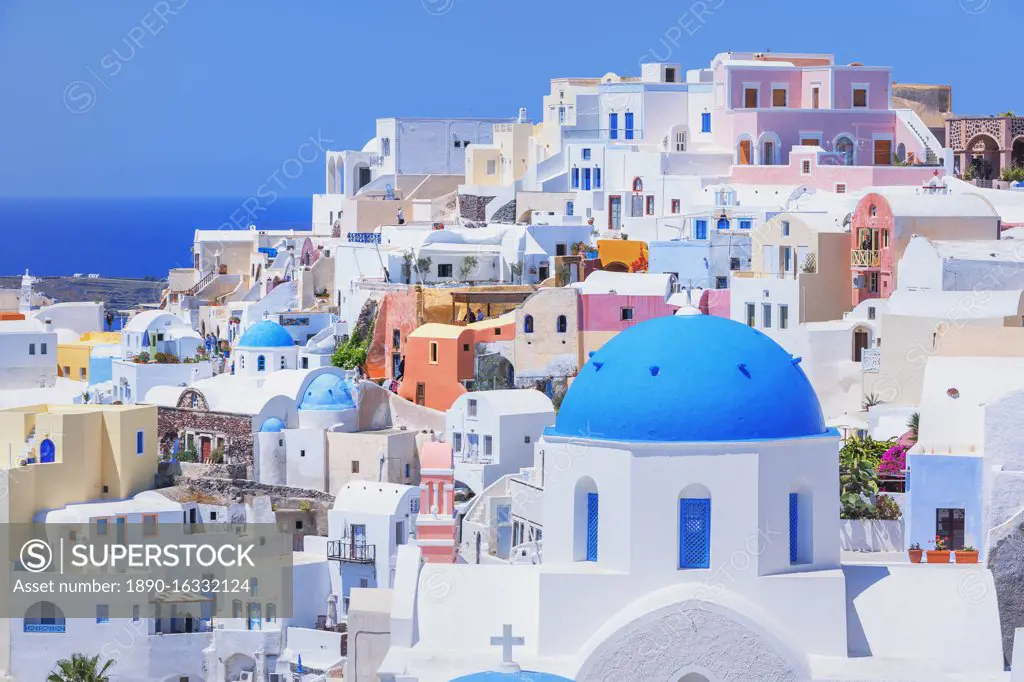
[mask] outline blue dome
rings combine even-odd
[[[355,408],[355,404],[350,391],[343,378],[333,374],[328,373],[317,376],[307,387],[301,399],[299,406],[299,410],[312,410],[337,411]]]
[[[552,435],[603,440],[673,442],[711,442],[792,438],[821,435],[827,432],[817,396],[797,360],[765,334],[738,322],[713,316],[666,316],[643,322],[620,333],[595,352],[573,382],[560,407],[555,425],[546,431]]]
[[[455,678],[450,682],[573,682],[568,678],[541,672],[523,671],[512,673],[492,671],[493,672],[480,672],[457,678]]]
[[[285,423],[280,418],[274,417],[269,417],[262,425],[259,432],[276,433],[280,433],[285,427]]]
[[[290,347],[296,344],[289,333],[279,324],[270,320],[263,320],[252,326],[243,334],[235,347],[263,348],[274,347]]]

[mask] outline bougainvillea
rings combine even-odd
[[[906,467],[906,455],[909,448],[906,444],[900,443],[891,447],[883,453],[878,469],[880,474],[899,475],[905,471]]]

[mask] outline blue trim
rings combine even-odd
[[[575,167],[571,169],[571,189],[579,189],[579,168]]]
[[[613,139],[613,140],[618,138],[618,113],[609,113],[609,126],[608,124],[609,132],[609,139]]]
[[[711,500],[704,498],[681,498],[679,508],[679,568],[683,569],[702,568],[710,568],[710,551]]]
[[[591,168],[588,167],[583,169],[583,190],[591,190]]]
[[[601,182],[601,168],[594,166],[594,189],[600,189],[602,185]]]
[[[587,500],[587,533],[586,560],[596,562],[598,558],[599,520],[599,497],[597,493],[588,493]]]
[[[634,138],[634,114],[631,112],[626,112],[624,117],[625,119],[625,139],[630,140]]]

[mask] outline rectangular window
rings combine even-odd
[[[752,229],[752,219],[739,219],[739,228],[742,230],[748,230]]]
[[[781,304],[778,306],[779,310],[779,329],[788,329],[788,305]]]
[[[936,537],[945,540],[948,549],[953,550],[962,549],[965,545],[965,510],[957,508],[938,508],[936,512]]]
[[[598,558],[599,519],[599,498],[597,493],[587,493],[587,532],[586,553],[585,560],[588,561],[596,562]]]
[[[865,87],[854,87],[852,97],[852,102],[853,108],[868,108],[868,89]]]
[[[401,343],[401,336],[400,329],[395,328],[397,329],[393,329],[392,340],[392,346],[394,350],[400,349]]]
[[[155,537],[158,535],[157,524],[157,515],[151,514],[143,515],[143,537]]]
[[[781,223],[782,236],[786,237],[790,235],[790,222],[784,219]]]
[[[571,189],[579,189],[579,168],[575,167],[571,169]]]
[[[609,123],[609,139],[618,139],[618,113],[609,113],[608,117]]]
[[[558,106],[558,114],[559,124],[564,124],[565,120],[566,108],[563,106]]]
[[[752,109],[758,107],[758,103],[759,89],[756,87],[744,87],[744,108]]]
[[[634,138],[634,114],[630,112],[625,112],[625,139],[630,140]]]
[[[492,176],[496,175],[496,167],[497,165],[496,160],[487,160],[486,169],[486,173],[488,176]]]
[[[531,443],[531,436],[527,435],[525,436],[524,437],[524,443],[527,444]]]
[[[484,435],[484,456],[491,456],[493,453],[493,438],[489,435]]]
[[[811,162],[808,160],[803,160],[801,166],[802,174],[806,175],[810,174],[811,170]]]
[[[655,211],[655,197],[652,195],[648,195],[646,198],[646,215],[654,215]]]
[[[710,568],[710,547],[711,537],[710,532],[711,516],[710,499],[690,499],[684,498],[680,500],[679,545],[679,569]]]
[[[666,67],[665,72],[665,82],[670,83],[674,83],[676,80],[676,69],[672,67]]]
[[[746,324],[751,327],[755,327],[755,320],[756,308],[754,303],[745,303],[746,313]]]
[[[453,452],[460,452],[462,448],[462,434],[459,432],[453,432]]]
[[[868,284],[869,292],[872,293],[878,293],[879,272],[869,272]]]
[[[404,469],[405,467],[405,478],[408,479],[411,477],[411,465],[408,463],[406,463]]]
[[[82,381],[86,380],[87,376],[87,372],[86,368],[82,367],[83,368],[79,368],[79,377]]]
[[[96,624],[107,624],[110,622],[109,609],[109,605],[105,604],[97,604],[96,609]]]
[[[772,311],[772,307],[769,303],[762,304],[762,328],[771,328],[772,317],[771,315]]]
[[[799,527],[798,510],[798,493],[789,493],[789,556],[790,564],[797,564],[799,555],[798,548],[798,531]]]
[[[702,133],[711,133],[711,116],[710,112],[703,112],[702,115]]]
[[[400,546],[406,544],[406,534],[404,530],[404,522],[400,521],[395,523],[395,544]]]
[[[47,344],[45,343],[41,343],[40,346],[40,354],[42,355],[46,355],[47,353]]]
[[[672,199],[671,202],[671,211],[674,215],[680,213],[681,207],[681,202],[677,199]]]
[[[835,194],[843,194],[847,193],[847,185],[844,183],[835,183]]]
[[[582,151],[582,159],[585,160],[590,160],[591,158],[591,149],[589,148],[583,148]]]
[[[594,167],[594,188],[599,190],[602,186],[601,177],[601,167]]]
[[[634,319],[634,309],[631,307],[622,307],[620,314],[620,321],[630,321]]]
[[[29,346],[29,355],[35,355],[36,353],[36,347],[34,343],[30,343]]]
[[[694,232],[694,238],[698,240],[707,240],[707,219],[696,219],[694,223],[695,227]]]
[[[788,106],[788,89],[775,87],[772,90],[772,106],[776,108],[784,108]]]
[[[686,135],[685,131],[680,131],[676,133],[675,142],[675,152],[686,152]]]
[[[591,188],[591,168],[588,167],[583,169],[583,184],[582,189],[588,192]]]
[[[432,340],[429,344],[429,362],[432,364],[438,364],[438,343]]]
[[[557,243],[556,246],[556,256],[565,256],[567,253],[567,245],[564,243]]]
[[[870,306],[867,311],[867,315],[869,320],[875,320],[876,318],[876,309],[874,306]]]
[[[467,402],[467,412],[469,417],[477,417],[478,411],[478,405],[477,400],[473,399],[469,399]]]
[[[565,207],[565,216],[574,216],[574,201],[567,201]]]
[[[418,514],[420,511],[420,498],[414,498],[410,500],[410,514]]]
[[[357,460],[351,460],[351,473],[358,474],[360,471],[360,462]]]
[[[440,278],[451,278],[453,275],[453,264],[438,264],[437,271],[437,276]]]
[[[730,257],[730,271],[737,271],[741,270],[741,259],[738,257]]]
[[[728,288],[728,277],[724,276],[716,276],[716,289],[724,290]]]
[[[140,621],[140,605],[133,605],[132,616],[132,621],[136,623]]]
[[[811,109],[820,109],[820,88],[817,86],[813,86],[811,93]]]
[[[140,455],[144,454],[144,431],[142,430],[137,431],[136,444],[136,454]]]

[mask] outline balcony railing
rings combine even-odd
[[[36,623],[31,623],[25,622],[22,630],[26,633],[66,633],[66,626],[62,623],[58,624]]]
[[[644,138],[642,129],[628,129],[624,128],[606,129],[589,129],[565,128],[563,130],[564,138],[571,140],[597,140],[628,141],[642,141]]]
[[[867,268],[880,266],[880,251],[876,250],[853,250],[851,253],[851,267],[863,267]]]
[[[343,562],[369,564],[375,563],[375,545],[362,543],[358,544],[342,540],[328,541],[328,559]]]

